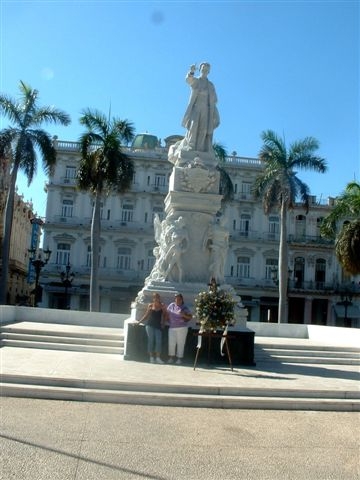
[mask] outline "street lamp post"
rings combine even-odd
[[[39,283],[41,269],[48,263],[52,252],[48,248],[42,251],[44,258],[39,251],[37,258],[36,256],[36,248],[32,248],[28,250],[30,257],[30,261],[35,271],[35,289],[30,293],[34,293],[34,306],[37,307],[39,302],[41,302],[42,298],[42,288]]]
[[[341,302],[339,302],[343,307],[344,305],[344,326],[346,327],[350,327],[351,325],[347,316],[348,312],[348,307],[352,305],[352,301],[353,297],[352,293],[348,292],[341,292],[340,294]]]
[[[70,272],[71,268],[71,266],[68,259],[68,262],[65,268],[65,271],[61,272],[60,277],[65,289],[65,308],[69,310],[70,306],[68,300],[68,289],[71,288],[75,275],[73,272]]]

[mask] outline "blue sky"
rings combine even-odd
[[[285,1],[130,1],[0,0],[0,91],[17,97],[20,79],[40,91],[40,104],[55,105],[71,115],[72,123],[69,127],[44,126],[47,131],[61,140],[76,141],[83,130],[78,121],[82,108],[96,108],[106,113],[110,107],[113,115],[133,122],[137,133],[149,132],[163,139],[172,134],[185,134],[181,122],[189,97],[189,88],[185,82],[185,74],[192,63],[210,62],[212,67],[209,77],[216,86],[221,123],[215,133],[215,140],[241,156],[256,157],[261,147],[261,131],[271,129],[284,137],[287,144],[311,135],[321,143],[318,154],[327,159],[329,170],[325,175],[299,171],[299,177],[309,185],[312,193],[323,199],[339,194],[350,180],[360,179],[359,145],[359,1]],[[26,200],[33,200],[38,215],[45,216],[46,196],[42,189],[46,179],[40,169],[29,189],[22,175],[18,181],[19,193],[23,193]],[[7,119],[0,119],[0,129],[9,125]]]

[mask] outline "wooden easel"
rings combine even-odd
[[[226,334],[207,331],[208,332],[198,333],[197,333],[193,335],[205,337],[208,339],[208,364],[209,366],[210,362],[211,342],[212,338],[223,338],[225,346],[226,352],[230,367],[233,372],[233,368],[231,356],[228,343],[228,335]],[[201,347],[197,347],[197,352],[195,358],[193,370],[194,369],[195,371],[196,367],[198,358],[200,350]]]

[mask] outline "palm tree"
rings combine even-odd
[[[360,183],[355,181],[348,183],[345,189],[342,193],[336,200],[335,205],[332,211],[322,222],[320,232],[326,237],[335,239],[335,249],[337,257],[340,263],[347,272],[355,275],[360,273]],[[345,220],[339,232],[338,225],[340,220]]]
[[[297,177],[297,169],[307,169],[323,173],[327,170],[326,160],[313,154],[319,147],[318,141],[311,137],[295,142],[287,149],[284,141],[271,130],[263,131],[261,135],[263,143],[259,156],[266,166],[263,173],[258,176],[254,185],[254,193],[257,198],[262,198],[264,211],[267,215],[273,208],[278,207],[280,212],[280,234],[278,268],[279,296],[278,323],[287,322],[287,295],[288,273],[287,226],[286,220],[288,210],[294,208],[295,202],[300,201],[307,212],[309,208],[309,187]]]
[[[90,311],[99,311],[98,255],[100,244],[101,227],[100,222],[101,198],[112,191],[124,192],[130,187],[134,173],[134,166],[132,161],[122,150],[122,142],[129,143],[134,136],[134,126],[126,120],[107,117],[97,110],[85,109],[80,118],[80,123],[85,126],[87,130],[80,138],[82,157],[78,173],[78,185],[81,190],[90,192],[94,198],[91,228],[91,268],[90,291]]]
[[[2,268],[0,284],[0,304],[6,303],[10,244],[14,206],[15,188],[18,171],[23,171],[30,185],[37,170],[37,152],[41,155],[43,171],[47,174],[51,173],[56,161],[56,151],[52,143],[50,135],[39,127],[44,123],[51,123],[65,125],[70,124],[70,118],[68,114],[51,106],[39,106],[37,102],[39,92],[20,80],[19,88],[20,92],[20,101],[16,100],[4,94],[0,94],[0,113],[8,118],[14,125],[0,131],[0,158],[10,158],[12,168],[10,178],[10,183],[6,199],[6,205],[4,215],[4,232],[2,244]]]

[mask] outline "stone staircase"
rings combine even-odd
[[[256,339],[255,348],[255,358],[256,362],[280,362],[283,364],[301,364],[324,365],[360,365],[360,348],[339,346],[333,346],[314,344],[310,342],[304,342],[303,344],[292,342],[291,339],[274,339],[270,342],[266,339],[260,337]]]
[[[222,386],[224,387],[157,383],[82,380],[78,379],[50,378],[15,375],[4,375],[2,386],[3,396],[79,401],[160,406],[236,409],[306,410],[327,411],[360,411],[360,392],[347,392],[336,389],[328,390],[315,389],[309,390],[254,388]]]
[[[29,322],[20,322],[1,326],[0,329],[0,346],[54,350],[62,350],[123,355],[124,351],[124,332],[122,328],[91,327],[70,325],[52,324]]]
[[[4,347],[2,355],[1,395],[6,396],[82,401],[211,408],[223,408],[305,410],[360,411],[360,393],[359,382],[360,348],[323,345],[303,339],[255,337],[255,367],[234,366],[234,372],[229,371],[228,364],[214,370],[201,364],[194,373],[191,361],[183,367],[154,365],[141,362],[123,360],[124,346],[124,333],[122,328],[93,327],[26,322],[20,322],[1,326],[0,331],[0,346]],[[211,383],[220,375],[224,381],[215,386]],[[35,371],[31,362],[42,367]]]

